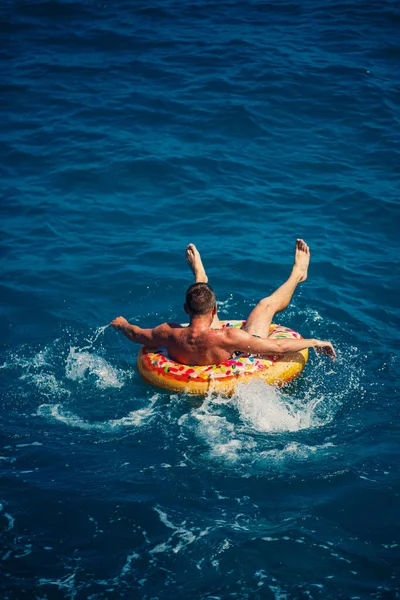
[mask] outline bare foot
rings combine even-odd
[[[199,253],[195,245],[191,243],[187,246],[186,253],[186,259],[190,267],[194,274],[196,283],[200,282],[207,283],[208,279]]]
[[[310,260],[310,251],[308,245],[301,239],[297,239],[296,243],[295,254],[295,258],[293,270],[297,274],[299,278],[299,282],[304,282],[307,278],[307,273]]]

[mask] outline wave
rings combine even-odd
[[[157,393],[152,398],[148,407],[143,408],[132,411],[122,418],[109,420],[100,422],[88,421],[66,409],[60,404],[43,404],[38,407],[37,411],[37,415],[45,418],[63,423],[68,426],[73,428],[77,428],[88,431],[93,430],[108,433],[114,432],[126,427],[138,428],[148,424],[155,412],[154,406],[158,399]]]

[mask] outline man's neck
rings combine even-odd
[[[212,314],[211,316],[207,314],[208,315],[201,315],[194,317],[190,317],[190,325],[189,325],[193,330],[198,331],[206,330],[210,329],[213,318]]]

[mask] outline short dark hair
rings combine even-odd
[[[207,283],[200,282],[191,285],[186,292],[186,303],[190,316],[196,316],[205,315],[211,311],[215,305],[216,301],[215,293]]]

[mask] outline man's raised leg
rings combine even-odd
[[[292,272],[288,280],[271,295],[261,300],[250,314],[243,328],[248,333],[262,337],[268,337],[271,323],[275,313],[279,312],[287,307],[298,284],[305,281],[307,277],[307,271],[310,259],[310,251],[308,245],[301,239],[296,240],[295,258]]]
[[[195,245],[191,243],[187,246],[186,253],[186,259],[194,275],[196,283],[208,283],[208,277],[204,268],[200,254],[197,249]],[[221,324],[216,313],[212,322],[211,327],[215,329],[221,329]]]

